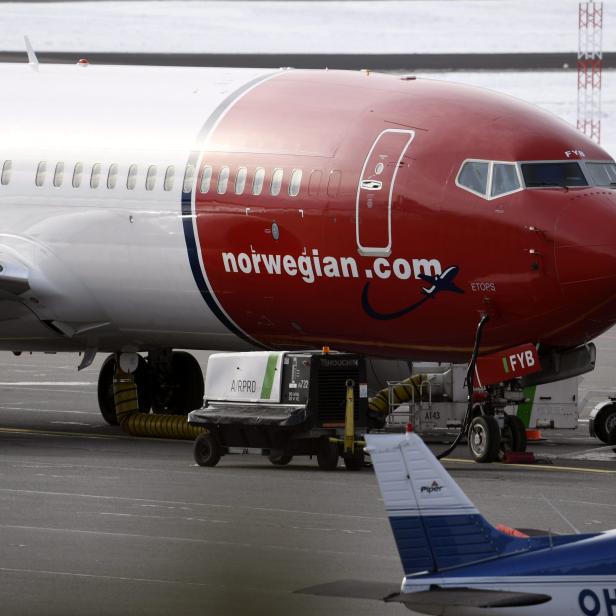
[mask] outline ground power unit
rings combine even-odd
[[[209,359],[205,383],[205,407],[189,414],[189,422],[207,428],[195,442],[195,460],[202,466],[213,466],[227,453],[259,453],[267,456],[274,465],[287,465],[294,456],[316,456],[319,466],[324,469],[336,468],[341,457],[348,469],[357,470],[363,466],[363,436],[369,427],[368,400],[365,359],[358,355],[344,353],[284,352],[215,353]]]

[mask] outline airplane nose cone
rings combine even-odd
[[[563,211],[556,224],[556,263],[559,281],[566,300],[580,303],[580,308],[603,304],[616,294],[616,195],[611,191],[585,191],[571,197],[571,202]]]

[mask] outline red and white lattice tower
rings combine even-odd
[[[577,86],[578,90],[577,109],[577,128],[596,142],[600,144],[601,120],[602,51],[603,11],[603,3],[591,1],[579,3],[579,41],[577,61],[578,75]]]

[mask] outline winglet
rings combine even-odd
[[[27,35],[24,35],[24,39],[28,57],[29,64],[34,70],[38,70],[39,64],[37,57],[33,48]]]

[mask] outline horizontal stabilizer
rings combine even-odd
[[[400,587],[386,582],[367,581],[357,580],[339,580],[339,581],[322,584],[295,591],[296,593],[320,596],[378,600],[383,602],[390,596],[399,594]]]
[[[428,608],[462,607],[479,608],[492,608],[523,607],[542,604],[551,600],[551,596],[543,594],[500,591],[468,588],[464,587],[447,589],[433,586],[430,590],[407,593],[402,593],[389,583],[355,580],[342,580],[318,585],[295,591],[299,593],[320,596],[375,600],[402,603],[409,608],[421,612]]]
[[[542,604],[551,600],[551,596],[543,594],[513,592],[467,588],[456,588],[446,589],[434,586],[431,590],[408,593],[397,593],[386,598],[386,602],[400,602],[409,608],[420,612],[433,607],[441,608],[446,607],[495,608],[522,607]]]

